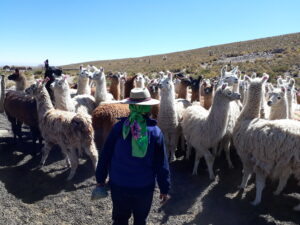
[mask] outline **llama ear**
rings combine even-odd
[[[232,73],[236,73],[240,70],[238,70],[238,66],[236,66],[236,68],[235,66],[231,72]]]
[[[263,73],[262,81],[265,82],[269,79],[269,75],[265,73]]]
[[[18,74],[19,74],[19,69],[15,69],[15,73]]]
[[[222,67],[221,70],[221,77],[224,77],[225,75],[226,70],[227,72],[227,65],[226,65]]]
[[[169,79],[172,80],[173,78],[173,74],[170,72],[167,73]]]
[[[283,82],[281,77],[280,76],[277,80],[277,84],[278,86],[283,85]]]
[[[256,72],[253,72],[251,76],[252,79],[257,77],[257,76]]]
[[[293,87],[295,83],[295,81],[292,77],[289,81],[289,87]]]
[[[281,85],[281,90],[284,94],[286,92],[286,88],[282,86]]]
[[[245,75],[244,78],[245,81],[251,82],[251,78],[249,76]]]
[[[223,83],[222,86],[222,90],[224,90],[228,85],[228,83]]]
[[[50,79],[51,78],[47,77],[42,81],[42,85],[45,86],[46,84]]]
[[[81,64],[79,69],[81,70],[79,71],[82,71],[83,66]]]
[[[104,72],[104,68],[102,67],[101,67],[98,69],[102,72]]]

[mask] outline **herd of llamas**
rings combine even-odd
[[[103,67],[88,66],[79,68],[78,83],[70,86],[66,75],[57,72],[48,66],[45,73],[51,74],[56,78],[50,82],[48,76],[43,80],[36,80],[34,84],[28,85],[25,77],[17,70],[7,78],[15,82],[15,90],[5,90],[5,76],[0,75],[0,113],[5,112],[11,126],[15,141],[22,141],[22,124],[29,126],[31,131],[34,149],[37,141],[44,142],[42,150],[42,157],[39,167],[43,166],[53,146],[59,145],[70,171],[68,181],[74,177],[78,164],[78,157],[84,152],[89,156],[95,169],[97,164],[99,155],[110,130],[120,117],[125,117],[129,115],[128,105],[121,104],[120,100],[128,97],[132,88],[148,88],[152,98],[159,99],[161,104],[152,107],[151,117],[158,120],[158,125],[163,132],[170,163],[176,159],[175,150],[179,148],[185,151],[185,158],[189,159],[193,150],[195,155],[193,174],[197,175],[199,161],[203,156],[206,163],[210,179],[215,179],[214,170],[214,160],[224,151],[229,169],[234,167],[230,157],[230,150],[235,149],[243,165],[243,176],[239,187],[244,190],[252,174],[255,174],[256,196],[252,204],[257,206],[261,201],[262,193],[268,178],[279,182],[273,195],[279,195],[285,187],[289,178],[293,175],[300,183],[300,113],[294,79],[290,77],[278,77],[276,85],[268,83],[269,76],[265,73],[261,77],[242,75],[237,66],[230,70],[225,65],[221,70],[220,76],[213,79],[205,79],[201,76],[194,78],[181,73],[159,72],[156,78],[150,79],[141,73],[129,78],[126,73],[117,72],[106,76]],[[293,209],[300,211],[300,204]],[[108,78],[110,86],[106,87]]]

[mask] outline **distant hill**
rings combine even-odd
[[[300,68],[300,33],[294,33],[292,34],[282,35],[278,36],[246,41],[207,47],[196,49],[178,52],[134,58],[130,58],[111,60],[94,61],[62,66],[65,69],[78,68],[81,64],[85,65],[90,64],[98,66],[102,66],[108,71],[126,71],[130,73],[142,72],[146,73],[164,70],[171,70],[176,71],[184,69],[189,73],[194,74],[201,74],[209,76],[214,76],[218,74],[222,65],[230,63],[234,65],[239,65],[242,71],[249,72],[255,71],[259,73],[266,72],[273,76],[288,72],[294,76],[298,75]]]

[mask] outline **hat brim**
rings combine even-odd
[[[143,105],[156,105],[160,103],[160,101],[156,99],[152,99],[152,97],[150,100],[142,101],[136,101],[132,100],[129,98],[126,99],[122,100],[119,102],[123,104],[128,104]]]

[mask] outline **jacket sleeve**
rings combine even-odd
[[[162,133],[161,131],[155,149],[155,169],[157,182],[160,190],[161,194],[166,194],[169,192],[170,186],[170,175],[169,164],[165,146],[164,142],[164,138]]]
[[[105,142],[103,149],[101,150],[101,154],[99,154],[99,158],[95,174],[97,183],[105,183],[105,181],[108,175],[108,171],[113,154],[114,150],[115,143],[117,135],[117,125],[115,125],[108,136]]]

